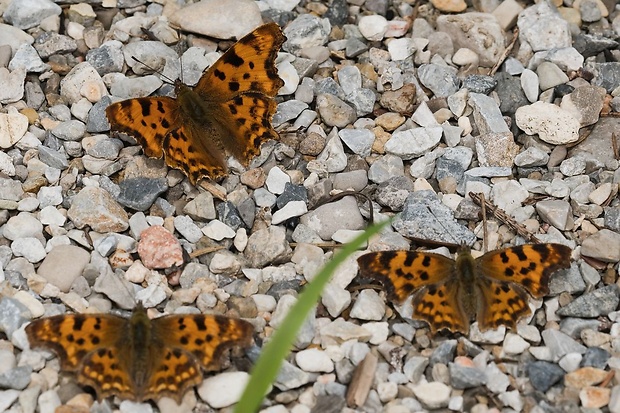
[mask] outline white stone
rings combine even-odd
[[[39,219],[42,224],[47,225],[52,225],[60,227],[64,225],[66,221],[66,216],[61,213],[56,207],[49,205],[42,209],[39,213]]]
[[[386,142],[385,147],[386,152],[399,156],[404,160],[408,160],[423,155],[438,145],[443,134],[443,129],[440,125],[436,127],[410,129],[393,133],[391,138]]]
[[[198,393],[201,399],[207,403],[213,408],[217,409],[227,407],[238,402],[245,387],[249,379],[249,373],[239,371],[237,372],[227,372],[205,379],[198,388]]]
[[[607,200],[611,194],[612,188],[612,184],[608,182],[602,184],[597,188],[589,194],[588,199],[593,203],[599,205],[603,204]]]
[[[430,409],[438,409],[447,406],[450,398],[451,388],[440,382],[433,382],[429,383],[423,383],[413,387],[413,391],[418,400],[426,407]]]
[[[251,296],[257,308],[257,311],[262,312],[272,312],[275,310],[277,302],[273,296],[265,294],[254,294]]]
[[[522,187],[517,181],[511,180],[501,181],[494,185],[491,191],[491,199],[497,206],[509,214],[516,208],[521,206],[524,201],[528,198],[529,194],[527,190]]]
[[[225,238],[231,239],[235,237],[236,233],[234,230],[224,223],[216,219],[211,221],[202,228],[202,233],[206,236],[214,240],[219,241]]]
[[[515,115],[516,125],[525,132],[530,135],[538,134],[539,138],[544,141],[556,145],[561,145],[576,142],[579,138],[578,132],[581,126],[579,120],[575,118],[568,112],[553,104],[538,101],[528,106],[522,106],[517,109]]]
[[[398,387],[397,383],[391,382],[382,382],[377,385],[377,392],[381,401],[385,403],[395,399],[398,393]]]
[[[568,373],[572,372],[580,368],[580,364],[583,358],[582,354],[576,353],[568,353],[559,360],[558,363],[559,366]]]
[[[373,344],[378,345],[386,341],[389,333],[389,324],[386,322],[369,322],[364,324],[361,326],[373,334],[369,340],[369,343]]]
[[[277,167],[270,168],[270,170],[266,179],[265,184],[267,188],[271,193],[276,194],[281,194],[284,192],[285,184],[291,182],[290,176]]]
[[[31,237],[24,237],[17,239],[11,243],[11,249],[14,255],[18,257],[23,257],[27,259],[30,263],[36,263],[44,259],[46,255],[45,249],[42,243],[37,238]]]
[[[363,320],[369,320],[378,321],[382,319],[385,313],[385,304],[376,291],[369,289],[365,289],[360,292],[354,305],[350,312],[350,316],[353,318],[357,318]]]
[[[272,220],[272,225],[277,225],[291,218],[300,216],[308,212],[307,206],[304,201],[289,201],[284,207],[273,213]]]
[[[358,24],[358,27],[361,33],[367,40],[374,41],[379,41],[383,40],[383,39],[388,27],[388,22],[383,16],[375,14],[361,17]]]
[[[325,288],[321,296],[322,303],[325,307],[330,315],[330,316],[335,317],[339,316],[351,303],[351,295],[349,291],[330,282]]]
[[[389,42],[387,46],[392,61],[397,61],[404,60],[410,57],[412,57],[416,50],[415,44],[413,38],[401,38],[397,39],[394,39]]]
[[[297,352],[295,356],[295,360],[298,366],[303,370],[307,372],[324,372],[328,373],[334,370],[334,364],[328,354],[321,350],[316,348],[312,348]]]
[[[11,106],[7,108],[7,113],[0,113],[0,148],[7,149],[13,146],[26,134],[28,127],[28,118],[24,115],[18,112],[16,108]]]

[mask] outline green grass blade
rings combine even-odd
[[[371,226],[362,234],[349,243],[344,245],[321,270],[299,295],[298,299],[264,348],[252,371],[251,377],[241,398],[235,408],[234,413],[249,413],[258,411],[262,401],[269,387],[277,377],[283,361],[290,351],[299,330],[311,310],[317,303],[323,289],[330,279],[337,267],[356,251],[372,236],[378,233],[390,220]]]

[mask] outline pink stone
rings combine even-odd
[[[161,226],[152,226],[141,233],[141,238],[138,245],[138,253],[145,267],[151,269],[167,269],[175,266],[179,267],[184,263],[182,248],[179,242],[172,233]]]

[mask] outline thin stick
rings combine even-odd
[[[616,160],[620,160],[620,152],[618,143],[617,136],[615,132],[613,132],[611,136],[611,140],[614,156],[614,157]]]
[[[536,243],[542,243],[539,239],[524,226],[517,222],[504,211],[500,208],[488,201],[484,199],[478,194],[472,193],[474,192],[469,192],[469,195],[474,202],[481,207],[484,204],[493,214],[496,218],[509,227],[518,233],[522,237],[527,239],[531,242]]]
[[[190,258],[195,258],[209,253],[225,249],[227,247],[221,246],[216,246],[212,247],[208,247],[196,250],[189,254]]]
[[[486,200],[484,194],[485,193],[480,193],[481,203],[482,214],[483,224],[483,251],[484,253],[488,252],[488,230],[487,226],[486,207]]]
[[[226,201],[226,194],[217,186],[210,181],[202,179],[199,183],[200,186],[204,189],[211,193],[214,197],[223,201]]]
[[[513,34],[513,37],[510,44],[507,46],[505,50],[491,69],[489,73],[489,76],[493,76],[495,74],[499,67],[505,60],[511,52],[518,38],[519,32],[519,28],[515,27]]]

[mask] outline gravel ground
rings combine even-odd
[[[427,326],[406,317],[407,308],[394,308],[382,291],[358,284],[356,254],[335,273],[313,315],[306,321],[262,411],[271,413],[468,411],[473,412],[620,412],[620,341],[618,269],[620,258],[620,155],[620,9],[614,0],[571,0],[546,2],[434,0],[417,4],[414,0],[250,1],[207,0],[182,8],[177,1],[105,0],[77,4],[47,0],[0,0],[0,323],[0,412],[209,412],[230,410],[264,341],[276,330],[302,287],[334,253],[322,244],[347,242],[368,225],[369,205],[350,196],[319,206],[330,195],[349,189],[370,195],[376,220],[403,212],[390,228],[369,243],[367,250],[408,249],[412,238],[482,247],[480,210],[467,193],[481,193],[544,241],[562,243],[573,248],[572,267],[553,276],[550,295],[533,304],[534,315],[520,322],[515,330],[478,331],[475,324],[467,337],[445,333],[432,336]],[[247,169],[231,158],[230,175],[210,188],[191,185],[182,173],[146,156],[132,138],[110,132],[104,108],[121,98],[173,93],[173,86],[128,59],[132,55],[148,56],[165,76],[192,84],[231,42],[264,22],[277,21],[287,37],[276,65],[284,82],[273,123],[280,132],[281,141],[268,143]],[[31,319],[67,312],[127,312],[138,300],[162,313],[211,312],[244,318],[255,326],[255,346],[222,373],[206,375],[204,383],[186,394],[180,408],[167,398],[153,404],[137,404],[112,398],[98,404],[71,376],[60,375],[57,358],[29,349],[24,328]],[[523,243],[524,239],[491,216],[486,240],[490,249]],[[356,368],[372,379],[369,394],[346,394]]]

